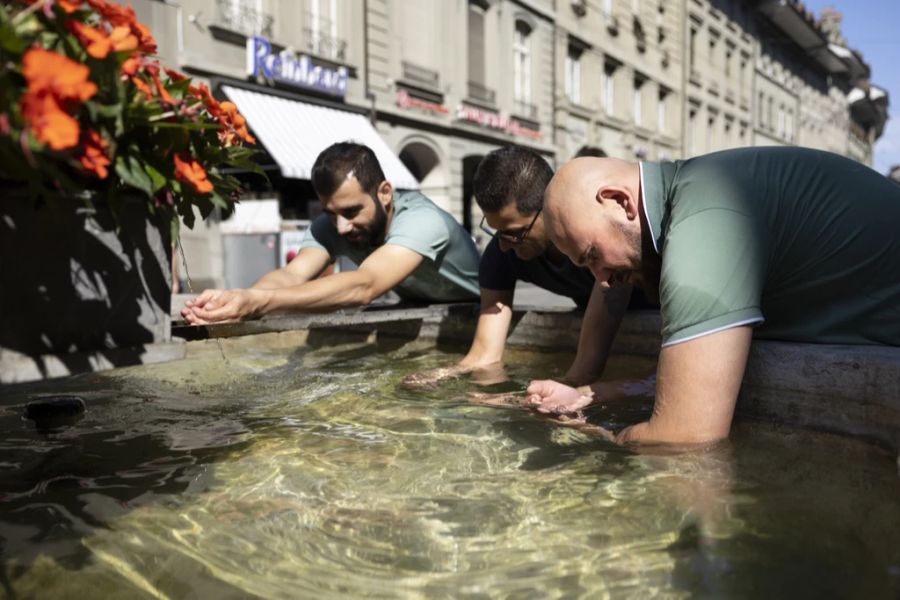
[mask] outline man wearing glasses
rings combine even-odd
[[[405,382],[410,385],[429,385],[443,378],[471,372],[486,381],[492,380],[500,367],[507,334],[511,323],[513,298],[517,280],[527,281],[551,292],[571,298],[585,312],[577,355],[563,380],[575,386],[594,382],[603,370],[612,340],[628,304],[632,286],[595,286],[595,279],[588,269],[577,267],[549,241],[542,215],[544,190],[554,173],[542,156],[521,147],[507,146],[491,152],[480,163],[474,176],[474,197],[484,214],[480,227],[492,238],[485,250],[479,266],[479,279],[481,307],[474,340],[467,355],[454,366],[435,369],[408,377]]]

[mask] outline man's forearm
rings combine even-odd
[[[373,280],[366,272],[357,270],[339,273],[297,285],[270,290],[271,294],[263,309],[264,313],[299,310],[323,311],[367,304],[379,294],[373,287]]]
[[[592,293],[582,324],[576,357],[563,379],[572,385],[588,384],[602,375],[616,334],[627,307],[631,292],[631,286],[605,287],[597,283]]]
[[[281,267],[265,274],[250,286],[250,289],[265,290],[271,290],[299,285],[305,282],[305,280],[291,274],[283,267]]]

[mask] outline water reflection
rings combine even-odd
[[[882,452],[843,439],[749,425],[738,426],[732,441],[679,455],[639,454],[520,411],[493,409],[468,403],[472,382],[459,379],[423,394],[397,389],[404,375],[447,361],[449,357],[407,345],[386,354],[369,344],[317,350],[226,344],[227,368],[215,352],[173,365],[128,369],[103,378],[67,382],[89,405],[82,421],[52,434],[39,434],[20,414],[29,397],[47,390],[22,387],[0,410],[0,525],[3,586],[10,597],[130,596],[243,598],[456,596],[748,596],[771,592],[783,596],[854,589],[885,596],[900,589],[891,567],[900,563],[900,512],[895,464]],[[519,352],[508,371],[508,387],[523,386],[537,367],[558,375],[570,358]],[[641,419],[649,403],[599,407],[589,418],[605,426]],[[638,367],[626,363],[611,366],[622,375]]]

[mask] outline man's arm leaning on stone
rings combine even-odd
[[[324,278],[282,288],[270,289],[256,289],[212,290],[205,292],[185,314],[186,319],[195,325],[249,318],[255,318],[274,312],[294,310],[323,311],[365,304],[394,287],[409,276],[422,261],[424,256],[399,245],[387,244],[379,248],[363,261],[357,270],[339,273]]]

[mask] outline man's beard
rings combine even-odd
[[[375,198],[373,198],[375,209],[375,213],[372,222],[364,229],[359,232],[363,235],[357,240],[352,240],[345,237],[347,243],[356,248],[364,249],[380,245],[386,236],[387,212],[381,203]]]

